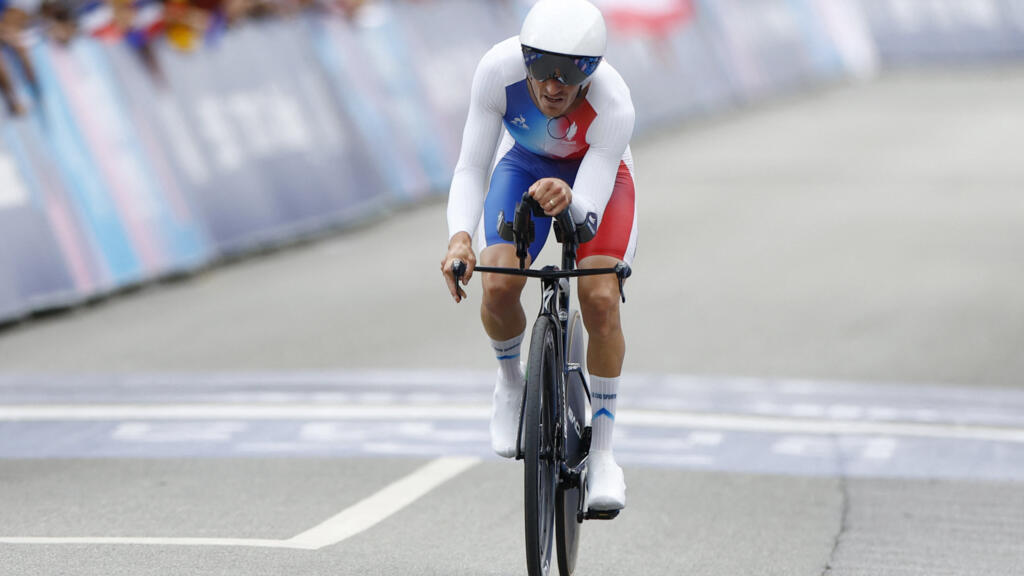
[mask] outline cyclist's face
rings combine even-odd
[[[531,78],[529,84],[533,98],[540,111],[547,117],[558,117],[567,113],[579,94],[580,86],[571,86],[563,84],[554,78],[543,81],[538,81]]]

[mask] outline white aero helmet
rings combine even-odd
[[[607,36],[605,22],[599,9],[587,0],[539,0],[531,9],[525,18],[520,34],[520,42],[523,48],[524,61],[530,74],[535,80],[542,81],[554,78],[565,84],[578,85],[586,81],[597,67],[603,57],[606,48]]]

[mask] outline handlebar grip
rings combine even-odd
[[[616,276],[618,277],[618,283],[620,295],[622,302],[625,303],[626,301],[624,290],[624,285],[625,279],[629,278],[632,273],[631,267],[623,262],[619,262],[614,268]]]
[[[623,279],[631,277],[632,271],[630,266],[620,261],[615,267],[616,275]]]
[[[454,260],[452,266],[452,272],[455,280],[457,284],[465,274],[467,269],[466,265],[463,261],[459,260]]]
[[[531,214],[536,217],[547,217],[547,216],[542,206],[538,203],[536,199],[531,196],[527,190],[523,195],[521,199],[522,208],[529,208]],[[521,207],[517,207],[517,209]]]

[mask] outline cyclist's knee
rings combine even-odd
[[[483,273],[481,280],[483,291],[483,307],[495,314],[500,315],[506,310],[518,306],[521,293],[527,280],[522,277],[490,273]],[[485,248],[480,254],[480,264],[487,266],[504,267],[518,267],[518,262],[513,245],[499,244]]]
[[[483,306],[489,309],[502,310],[519,303],[521,293],[524,287],[525,279],[506,275],[483,273],[482,277],[483,295]]]
[[[579,296],[582,315],[588,331],[591,335],[607,335],[619,330],[619,295],[617,281],[613,278],[611,282],[605,281],[581,282]]]

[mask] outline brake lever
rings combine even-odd
[[[457,296],[458,296],[460,300],[466,298],[466,293],[462,288],[460,284],[461,279],[465,275],[467,268],[466,264],[460,260],[454,260],[452,264],[452,272],[455,283]]]
[[[626,298],[624,292],[624,285],[625,279],[630,277],[632,272],[631,267],[624,263],[621,262],[615,265],[615,273],[618,279],[619,290],[622,303],[626,303]]]

